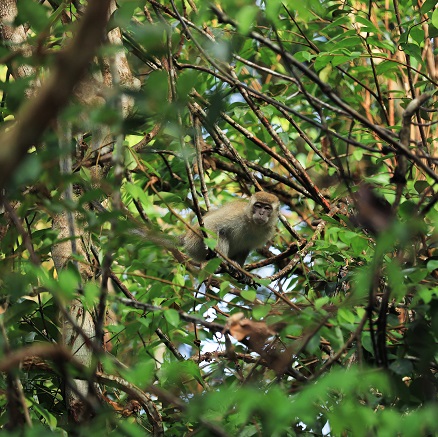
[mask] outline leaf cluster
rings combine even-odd
[[[11,435],[112,433],[123,435],[331,435],[431,435],[438,432],[436,420],[438,336],[437,174],[435,40],[438,33],[438,11],[434,3],[392,2],[388,9],[377,3],[315,0],[305,2],[228,0],[212,6],[202,1],[121,0],[115,5],[105,31],[120,32],[120,45],[105,39],[83,80],[38,137],[32,137],[22,158],[6,162],[0,153],[0,170],[12,176],[1,185],[0,246],[0,428]],[[40,85],[47,85],[75,35],[86,5],[79,1],[18,2],[18,13],[12,25],[23,30],[25,39],[15,48],[2,31],[0,91],[2,135],[21,130],[28,100],[37,99]],[[245,270],[253,276],[249,286],[232,272],[216,274],[222,260],[215,258],[198,267],[182,255],[178,239],[208,210],[240,197],[247,197],[257,189],[274,193],[281,199],[283,218],[272,241],[249,257]],[[85,334],[79,321],[70,321],[92,364],[79,363],[78,350],[64,349],[65,321],[73,305],[78,305],[95,320],[96,337]],[[73,379],[99,385],[100,391],[80,399],[91,411],[89,420],[77,421],[66,403]],[[136,88],[114,72],[122,49]],[[71,252],[60,268],[56,253],[60,246]],[[209,234],[206,244],[214,251],[216,237]],[[102,75],[112,81],[93,82]],[[55,225],[66,216],[65,227]],[[30,74],[20,75],[23,65]]]

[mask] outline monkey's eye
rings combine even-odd
[[[269,205],[260,203],[256,203],[253,205],[257,208],[263,208],[268,210],[272,210],[272,207]]]

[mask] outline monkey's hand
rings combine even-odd
[[[208,261],[212,259],[217,257],[217,255],[215,251],[211,249],[207,246],[205,246],[206,256],[205,255],[205,260]]]
[[[238,270],[233,266],[231,265],[227,265],[226,268],[226,272],[240,283],[251,286],[256,287],[256,283],[253,278]]]

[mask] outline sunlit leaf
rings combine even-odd
[[[242,290],[241,293],[240,293],[243,298],[251,302],[255,300],[256,296],[256,291],[254,290]]]
[[[164,310],[163,314],[167,322],[176,327],[179,325],[180,321],[179,313],[175,309],[169,308],[165,310]]]

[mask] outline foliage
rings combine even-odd
[[[0,219],[1,355],[0,427],[14,435],[113,433],[124,435],[277,435],[434,435],[437,431],[438,287],[436,161],[436,108],[438,11],[434,1],[378,3],[358,1],[282,1],[224,0],[214,5],[198,0],[119,0],[106,29],[120,29],[130,71],[141,83],[141,88],[129,87],[113,71],[121,48],[110,41],[103,42],[87,74],[98,82],[107,58],[113,79],[81,97],[77,89],[40,136],[29,130],[26,154],[10,165],[0,156],[1,173],[11,175],[1,188],[4,211]],[[26,39],[17,49],[3,32],[1,87],[1,123],[4,136],[26,118],[26,102],[33,99],[70,52],[66,49],[85,10],[80,1],[19,1],[14,26],[25,24]],[[231,274],[215,274],[221,260],[214,259],[198,270],[172,246],[196,214],[257,190],[272,192],[281,199],[283,220],[271,245],[252,254],[245,269],[256,275],[254,284],[246,285]],[[97,340],[106,310],[104,345],[94,346],[91,366],[78,363],[62,344],[60,316],[76,301],[95,316]],[[97,405],[91,396],[83,400],[92,411],[91,418],[75,424],[64,393],[73,378],[100,385]],[[73,241],[87,247],[86,254],[74,250],[70,265],[55,270],[54,246]],[[63,235],[52,224],[64,213],[76,222]],[[102,130],[113,139],[96,150],[92,148]],[[121,107],[130,98],[134,103],[128,114]],[[31,74],[20,75],[17,69],[26,64]],[[95,276],[80,273],[85,265]],[[214,235],[207,244],[214,249]],[[17,130],[30,129],[22,123]]]

